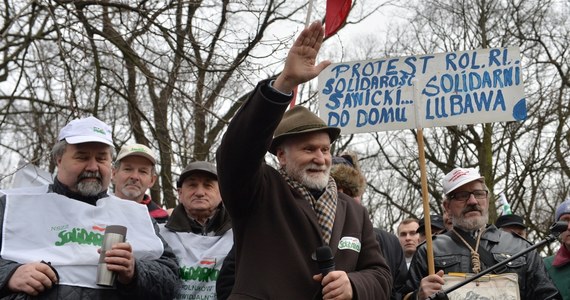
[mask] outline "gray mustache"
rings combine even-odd
[[[478,206],[469,206],[465,208],[462,213],[464,214],[469,212],[474,211],[482,212],[482,208]]]
[[[81,180],[88,178],[94,178],[99,180],[103,179],[101,178],[101,174],[98,172],[84,172],[80,174],[78,179]]]

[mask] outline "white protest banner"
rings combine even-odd
[[[343,134],[395,130],[505,121],[523,121],[527,115],[520,61],[520,50],[514,46],[507,48],[495,48],[458,52],[381,59],[332,64],[319,74],[319,106],[321,118],[330,126],[336,126],[342,129]],[[417,109],[418,121],[415,111]]]

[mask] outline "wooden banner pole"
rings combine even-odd
[[[424,216],[424,220],[426,243],[426,251],[428,266],[428,274],[435,274],[433,247],[431,224],[428,189],[427,182],[427,176],[425,156],[425,148],[423,134],[423,127],[420,118],[419,102],[420,98],[416,78],[412,79],[413,91],[413,97],[414,109],[417,132],[417,140],[419,156],[419,160],[421,180],[421,188]]]
[[[417,132],[417,139],[419,154],[419,158],[421,178],[422,198],[424,214],[425,233],[426,239],[426,244],[428,268],[428,274],[435,274],[433,247],[430,213],[429,200],[427,181],[427,175],[425,157],[424,143],[423,136],[423,129],[418,127]]]

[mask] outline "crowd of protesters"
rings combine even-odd
[[[58,170],[52,185],[4,190],[0,199],[0,299],[381,299],[424,299],[444,293],[453,273],[476,274],[509,260],[494,272],[497,278],[514,278],[515,284],[500,293],[513,293],[515,299],[570,299],[570,224],[560,236],[560,249],[552,257],[542,258],[526,239],[526,227],[523,216],[502,215],[495,224],[489,224],[490,192],[478,170],[459,166],[442,177],[443,216],[431,215],[428,229],[424,219],[406,218],[397,226],[397,236],[374,226],[361,202],[366,183],[355,155],[332,156],[331,146],[341,133],[339,128],[328,125],[314,113],[300,105],[289,108],[296,87],[315,78],[330,62],[315,62],[323,41],[324,30],[321,22],[314,22],[300,33],[290,49],[282,71],[277,77],[260,82],[230,122],[216,154],[216,162],[194,161],[184,168],[176,183],[179,200],[171,215],[152,200],[146,192],[156,184],[158,158],[148,146],[132,143],[121,148],[116,158],[110,126],[94,117],[73,120],[61,129],[51,154]],[[127,228],[125,240],[104,248],[106,226],[121,225]],[[555,221],[570,222],[570,202],[570,198],[557,207]],[[102,268],[117,276],[111,286],[104,286],[97,280]],[[276,168],[267,164],[264,158],[268,152],[277,160]],[[429,265],[429,256],[433,256],[433,273]]]

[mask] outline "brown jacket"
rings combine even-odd
[[[218,177],[223,201],[232,218],[236,250],[236,280],[230,299],[310,299],[320,296],[321,286],[311,278],[320,271],[312,256],[317,247],[323,244],[316,215],[308,202],[288,185],[278,171],[264,163],[264,157],[269,147],[273,133],[289,103],[290,97],[279,94],[267,87],[267,82],[262,82],[231,121],[217,154]],[[393,285],[388,266],[381,254],[366,209],[347,196],[339,192],[336,214],[330,246],[333,253],[336,270],[343,270],[347,272],[352,285],[355,299],[388,299]],[[342,237],[353,237],[359,239],[361,248],[359,252],[351,249],[338,249]]]

